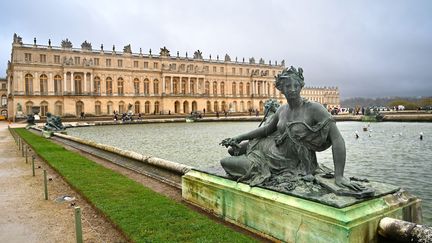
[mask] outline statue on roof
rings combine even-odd
[[[202,54],[203,53],[199,50],[198,50],[194,52],[194,54],[193,58],[196,59],[203,59]]]
[[[131,45],[129,44],[125,46],[124,45],[123,52],[126,53],[132,54]]]
[[[160,48],[160,56],[170,56],[170,52],[165,46],[162,48]]]
[[[15,33],[14,32],[13,40],[13,44],[23,44],[22,39],[23,38],[19,36]]]
[[[87,50],[91,51],[92,50],[92,46],[91,43],[90,43],[85,40],[81,45],[81,49],[83,50]]]
[[[255,59],[256,58],[253,57],[249,58],[249,64],[255,64]]]
[[[72,48],[72,46],[73,46],[71,41],[67,38],[64,40],[62,40],[61,45],[62,48]]]
[[[231,60],[230,56],[227,54],[225,56],[225,62],[230,62]]]
[[[265,62],[263,58],[260,58],[259,63],[260,64],[265,64]]]

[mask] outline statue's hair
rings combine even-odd
[[[302,88],[303,88],[305,84],[303,74],[303,69],[299,67],[298,70],[298,72],[292,65],[289,69],[287,68],[284,69],[281,73],[276,76],[275,85],[278,90],[282,90],[283,86],[284,83],[287,78],[290,77],[298,81]]]

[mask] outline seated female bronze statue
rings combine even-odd
[[[221,143],[222,145],[241,148],[241,141],[249,140],[246,151],[236,156],[228,157],[221,160],[221,165],[229,176],[237,180],[247,183],[252,186],[285,183],[290,191],[290,181],[303,180],[313,180],[314,176],[320,169],[318,165],[315,152],[325,150],[332,146],[334,169],[334,176],[336,185],[358,191],[365,189],[361,184],[347,179],[343,176],[346,156],[345,143],[331,115],[322,104],[302,99],[300,93],[304,85],[303,71],[300,67],[298,71],[293,67],[285,69],[276,78],[276,88],[281,91],[286,98],[287,104],[281,106],[265,125],[247,133],[231,138],[224,139]]]

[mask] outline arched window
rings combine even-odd
[[[125,107],[125,103],[122,101],[120,101],[119,104],[119,108],[118,109],[120,114],[122,114],[126,112]]]
[[[230,110],[234,112],[237,112],[237,101],[234,101],[232,104],[232,106]]]
[[[251,111],[252,109],[252,105],[251,101],[248,101],[247,103],[247,107],[248,111]]]
[[[32,95],[33,93],[33,76],[30,74],[26,74],[25,77],[25,94],[28,95]]]
[[[134,81],[134,93],[135,95],[139,95],[140,87],[140,82],[138,78],[135,78]]]
[[[245,112],[244,101],[241,101],[240,104],[240,110],[241,112]]]
[[[215,80],[213,83],[213,94],[216,95],[217,95],[217,83]]]
[[[160,113],[159,103],[157,100],[154,104],[154,113],[156,114]]]
[[[159,82],[156,78],[153,82],[154,95],[155,94],[159,94]]]
[[[31,101],[27,101],[25,105],[26,105],[26,111],[25,111],[27,115],[32,114],[33,114],[32,107],[33,109],[33,102]]]
[[[139,114],[140,112],[140,102],[138,101],[136,101],[134,106],[135,114]]]
[[[150,103],[151,102],[147,101],[145,103],[145,110],[144,110],[146,114],[149,114],[150,112]]]
[[[258,95],[261,95],[262,93],[262,83],[261,82],[257,82],[257,87],[258,85],[257,90],[258,88],[257,92],[258,90]]]
[[[261,101],[259,103],[259,111],[262,112],[263,112],[264,108],[264,103],[265,102]]]
[[[198,102],[194,101],[192,103],[192,111],[195,112],[197,111],[197,103]]]
[[[76,104],[76,115],[79,116],[80,116],[82,112],[86,112],[84,110],[84,103],[81,101],[77,101]]]
[[[179,101],[175,101],[174,106],[174,113],[179,113],[180,111],[180,102]]]
[[[109,115],[114,113],[113,108],[113,102],[112,101],[108,101],[107,104],[107,114]]]
[[[74,78],[75,92],[75,94],[82,94],[83,91],[82,78],[80,75],[76,75]]]
[[[100,77],[96,76],[94,79],[94,89],[93,91],[95,95],[100,95],[101,93],[101,81]]]
[[[178,94],[179,92],[179,82],[180,82],[177,78],[173,78],[173,82],[174,94]]]
[[[100,101],[96,101],[95,104],[95,115],[101,115],[102,111],[101,113],[101,103]]]
[[[59,101],[55,102],[54,116],[55,115],[59,116],[63,115],[63,103],[60,101]]]
[[[54,78],[54,91],[55,95],[61,95],[62,91],[62,79],[60,75],[55,75]]]
[[[108,77],[106,79],[106,94],[108,95],[112,95],[113,91],[112,90],[112,78]]]
[[[221,95],[224,95],[225,93],[225,86],[224,82],[221,82],[220,85],[220,91]]]
[[[149,84],[150,84],[148,79],[145,79],[144,82],[144,94],[147,95],[149,94]]]
[[[211,102],[209,101],[208,100],[206,106],[207,112],[211,112],[212,111],[211,106]]]
[[[232,85],[232,95],[235,97],[237,94],[237,89],[236,82],[233,82]]]
[[[184,101],[183,104],[183,113],[187,113],[185,114],[189,113],[189,105],[188,101]]]
[[[227,111],[226,102],[224,101],[221,102],[221,107],[222,111],[226,112]]]
[[[239,87],[239,92],[240,96],[243,96],[244,93],[243,88],[243,82],[240,82]]]
[[[48,102],[44,101],[43,100],[40,104],[40,116],[46,116],[46,114],[48,111]]]
[[[47,75],[43,74],[41,75],[40,76],[40,94],[43,95],[47,95],[48,93],[48,80]]]
[[[218,112],[219,110],[219,106],[217,101],[215,101],[214,104],[214,109],[213,107],[214,112]]]
[[[210,88],[210,83],[211,82],[207,81],[205,83],[205,94],[207,95],[211,94],[209,93],[210,91],[209,92]]]
[[[124,82],[122,78],[120,78],[122,77],[118,78],[117,84],[118,88],[118,94],[119,96],[124,94]]]

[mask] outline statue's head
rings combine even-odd
[[[47,117],[51,117],[53,115],[49,112],[47,112],[46,115]]]
[[[265,112],[269,111],[270,112],[276,112],[276,110],[280,107],[280,103],[276,100],[274,99],[270,99],[266,101],[264,105]]]
[[[303,74],[303,70],[302,68],[298,68],[298,72],[292,65],[289,69],[287,68],[284,69],[281,73],[276,76],[276,83],[275,85],[278,90],[283,91],[283,87],[288,80],[294,80],[298,82],[300,84],[301,88],[303,88],[305,84]]]

